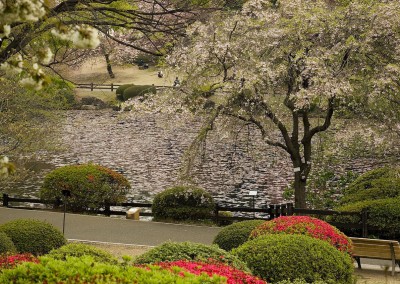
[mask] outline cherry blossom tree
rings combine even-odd
[[[207,136],[206,131],[211,130],[216,118],[222,116],[231,117],[257,127],[266,143],[286,151],[292,162],[293,168],[296,207],[306,208],[306,183],[312,167],[312,139],[328,129],[337,109],[357,97],[368,103],[376,103],[380,97],[399,92],[400,28],[400,1],[371,0],[337,1],[307,0],[250,0],[245,3],[241,11],[220,12],[207,22],[199,21],[188,28],[188,35],[168,58],[168,62],[174,67],[174,71],[184,78],[179,90],[185,95],[182,101],[200,105],[214,106],[208,126],[198,138],[197,143]]]
[[[18,0],[14,1],[0,0],[0,67],[7,72],[12,72],[22,74],[21,84],[39,89],[47,82],[42,66],[49,67],[58,63],[66,57],[54,55],[55,50],[65,56],[63,47],[86,48],[96,48],[100,43],[99,35],[103,36],[104,42],[107,39],[131,49],[159,56],[164,54],[159,45],[153,43],[161,38],[172,39],[184,35],[185,29],[204,9],[212,9],[214,2],[197,0],[188,1],[178,0]],[[99,48],[99,52],[107,56],[104,44]],[[120,36],[129,32],[130,38]],[[53,48],[48,47],[51,40]]]

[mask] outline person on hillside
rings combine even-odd
[[[163,78],[164,75],[162,71],[158,71],[158,76],[159,78]]]
[[[177,76],[175,80],[174,79],[173,87],[179,87],[180,86],[180,82]]]

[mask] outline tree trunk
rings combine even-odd
[[[107,71],[110,77],[111,78],[115,78],[115,76],[112,70],[112,67],[111,62],[109,57],[109,53],[108,53],[104,44],[100,44],[101,51],[104,56],[106,61],[106,65]]]
[[[296,172],[295,175],[294,188],[295,194],[294,192],[295,198],[295,208],[306,208],[306,183],[307,179],[301,176],[300,172]]]
[[[104,54],[107,66],[107,70],[110,77],[111,78],[115,78],[115,76],[112,70],[112,68],[111,63],[109,58],[109,54],[106,53]]]

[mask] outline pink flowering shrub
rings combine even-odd
[[[13,268],[19,264],[25,262],[30,262],[39,263],[39,260],[31,254],[16,254],[12,255],[4,255],[0,256],[0,269],[6,269]]]
[[[215,275],[223,276],[227,278],[227,284],[266,284],[266,282],[257,277],[251,275],[245,272],[234,268],[216,261],[210,263],[182,260],[170,262],[161,262],[156,265],[166,269],[173,270],[173,267],[178,267],[183,269],[190,273],[197,275],[204,273],[208,274],[211,278],[214,274]]]
[[[328,242],[339,250],[351,254],[352,252],[352,244],[350,239],[336,228],[326,222],[319,219],[307,216],[283,216],[264,223],[253,230],[250,235],[250,239],[253,239],[259,236],[269,234],[277,234],[281,233],[290,234],[298,234],[305,235]]]

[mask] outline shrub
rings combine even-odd
[[[90,105],[97,106],[99,108],[106,108],[107,106],[107,104],[103,101],[100,99],[96,97],[89,96],[87,97],[83,97],[81,100],[81,104],[84,105]]]
[[[3,270],[0,274],[0,283],[63,283],[86,284],[132,283],[150,284],[151,283],[192,283],[201,284],[205,283],[216,284],[224,283],[224,279],[220,276],[215,276],[211,277],[206,274],[196,275],[187,272],[182,269],[176,269],[172,271],[166,270],[159,267],[149,266],[151,267],[134,267],[120,266],[95,262],[90,256],[85,256],[80,258],[71,257],[64,261],[54,259],[46,257],[40,257],[40,263],[25,263],[18,266],[13,269]]]
[[[14,244],[10,238],[3,232],[0,231],[0,255],[7,253],[14,253],[16,252],[16,248]]]
[[[344,284],[352,284],[353,262],[349,255],[336,249],[326,242],[303,235],[274,234],[260,237],[247,242],[232,251],[234,254],[247,263],[253,274],[273,283],[280,281],[287,280],[304,279],[308,284],[318,280],[322,280],[327,283]]]
[[[233,224],[233,220],[227,219],[217,219],[215,223],[219,226],[225,226]],[[223,218],[227,217],[229,218],[233,217],[233,213],[229,211],[219,211],[218,213],[218,217],[222,217]]]
[[[210,276],[217,275],[223,276],[227,278],[227,283],[232,283],[255,284],[265,284],[266,282],[262,280],[257,277],[255,277],[250,274],[221,263],[210,263],[198,262],[183,260],[178,260],[180,261],[158,263],[157,265],[165,269],[172,269],[173,267],[177,267],[182,268],[187,271],[196,275],[203,273],[205,273]]]
[[[116,90],[116,99],[120,101],[123,101],[123,94],[126,89],[132,86],[134,86],[134,84],[126,84],[119,86]]]
[[[303,216],[283,216],[266,222],[253,230],[250,235],[250,239],[256,238],[263,235],[270,234],[296,234],[305,235],[328,242],[329,243],[339,250],[351,254],[352,248],[351,240],[336,228],[326,222],[313,217]]]
[[[153,85],[136,85],[132,86],[129,86],[131,87],[125,89],[123,93],[123,97],[122,101],[125,101],[131,98],[138,97],[136,96],[141,96],[145,94],[150,94],[148,93],[156,94],[156,87]]]
[[[73,165],[61,167],[50,172],[45,178],[40,194],[41,199],[54,200],[63,198],[62,190],[69,190],[72,196],[68,198],[67,205],[67,209],[77,212],[85,211],[89,209],[96,210],[103,208],[106,202],[116,203],[125,201],[126,194],[130,188],[128,180],[120,174],[108,168],[99,165],[91,164],[83,164],[79,165]]]
[[[386,168],[381,168],[370,171],[360,176],[353,182],[349,186],[345,191],[344,195],[340,201],[342,205],[345,204],[352,203],[360,201],[381,199],[392,198],[400,197],[400,168],[392,168],[384,167]]]
[[[84,244],[74,243],[70,243],[59,248],[51,251],[47,256],[55,259],[64,260],[68,257],[72,257],[91,256],[95,262],[99,262],[112,264],[116,264],[118,263],[117,259],[107,252],[92,246]]]
[[[3,269],[9,269],[13,268],[22,263],[27,262],[31,262],[38,263],[39,261],[37,258],[30,254],[16,254],[12,255],[6,255],[0,256],[0,270]]]
[[[378,236],[381,238],[396,239],[400,239],[400,197],[394,198],[371,200],[363,201],[352,203],[336,208],[337,211],[350,212],[356,212],[360,213],[365,209],[368,213],[367,224],[377,229]],[[337,216],[331,219],[337,222],[350,223],[356,223],[361,221],[359,216],[344,216]],[[360,232],[354,231],[352,233],[358,236]],[[370,233],[373,229],[369,229]]]
[[[224,228],[218,233],[213,242],[213,243],[217,245],[221,248],[225,250],[229,251],[239,246],[248,240],[249,236],[253,229],[266,222],[262,220],[250,220],[248,221],[244,221],[235,223]]]
[[[46,222],[32,219],[16,219],[18,220],[11,221],[0,226],[0,231],[4,232],[12,241],[19,253],[30,253],[34,255],[40,255],[45,254],[56,248],[60,247],[66,243],[66,241],[61,232],[52,225]]]
[[[189,219],[193,220],[202,219],[207,219],[212,217],[215,205],[212,196],[202,189],[189,186],[177,186],[168,189],[156,195],[153,201],[152,208],[152,212],[155,219],[163,219],[184,220]]]
[[[248,271],[246,265],[235,256],[232,255],[224,250],[217,247],[198,243],[184,242],[180,243],[172,242],[167,242],[150,250],[143,254],[137,257],[134,261],[135,264],[151,264],[168,261],[186,260],[203,261],[218,261],[232,266],[238,269]]]
[[[241,10],[243,6],[248,0],[226,0],[225,3],[225,8],[231,10]]]

